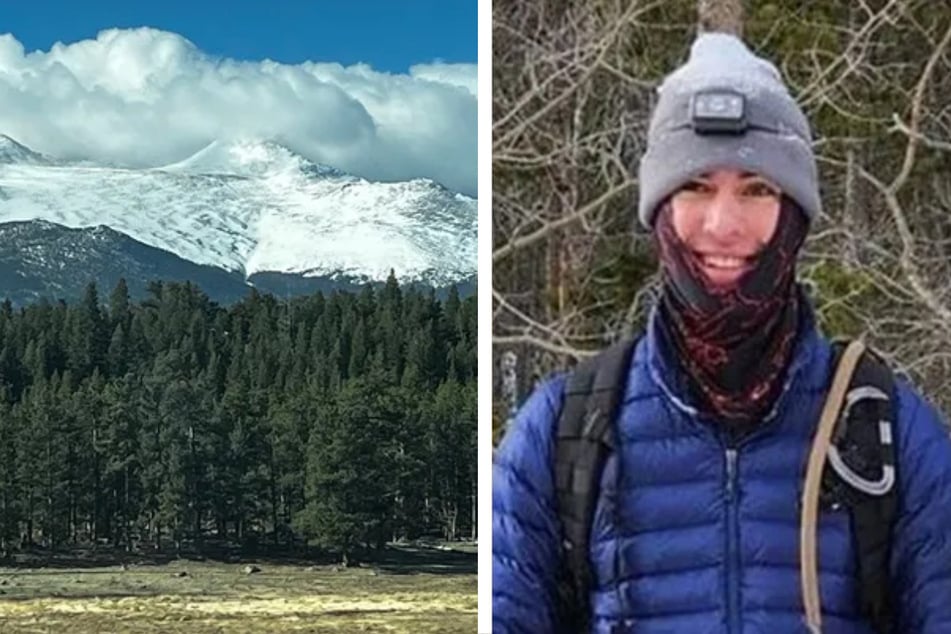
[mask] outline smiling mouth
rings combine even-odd
[[[741,271],[749,268],[755,259],[755,257],[740,257],[734,256],[706,254],[695,252],[694,254],[698,261],[706,268],[724,271]]]

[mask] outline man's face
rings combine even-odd
[[[755,174],[733,170],[718,170],[703,175],[691,181],[672,196],[671,203],[671,217],[673,228],[699,262],[705,274],[713,284],[726,286],[734,284],[744,273],[755,265],[756,257],[775,232],[780,211],[780,188],[770,181]]]

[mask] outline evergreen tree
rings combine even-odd
[[[36,543],[50,547],[106,541],[130,550],[141,544],[201,549],[208,538],[250,544],[267,537],[284,546],[309,538],[349,555],[392,539],[439,533],[453,539],[475,531],[475,298],[460,299],[453,293],[440,305],[432,293],[400,288],[393,274],[383,288],[278,300],[258,292],[227,308],[215,305],[193,284],[150,283],[148,298],[134,303],[123,280],[111,291],[107,310],[101,306],[94,283],[77,303],[41,301],[15,312],[9,302],[0,305],[0,546],[4,552]]]
[[[109,312],[110,319],[113,326],[123,326],[128,327],[131,318],[129,290],[125,278],[120,278],[110,297]]]
[[[402,414],[395,405],[392,390],[385,387],[376,376],[349,381],[339,392],[336,399],[323,408],[311,433],[308,446],[306,491],[307,505],[299,515],[297,525],[303,532],[326,546],[341,552],[345,560],[349,560],[362,548],[380,546],[390,537],[394,490],[392,479],[394,458],[393,433],[402,423]]]
[[[139,479],[139,423],[137,401],[138,386],[132,375],[128,374],[105,386],[102,397],[103,419],[96,449],[104,458],[102,465],[102,480],[111,520],[109,536],[114,545],[122,544],[127,549],[131,548],[133,524],[140,514]]]
[[[9,389],[0,384],[0,559],[6,559],[16,545],[19,525],[21,521],[21,492],[16,470],[19,459],[17,452],[16,441],[19,435],[16,416],[14,416]]]

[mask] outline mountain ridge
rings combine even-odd
[[[198,265],[140,242],[105,225],[76,229],[43,220],[0,223],[0,300],[9,299],[16,307],[41,300],[78,299],[89,282],[94,280],[101,289],[112,290],[121,278],[125,278],[132,298],[147,297],[149,283],[154,282],[193,282],[214,301],[226,305],[241,300],[254,289],[280,297],[336,291],[355,292],[368,283],[343,277],[305,277],[293,274],[270,272],[256,273],[246,280],[239,274],[208,265]],[[475,293],[477,279],[473,276],[449,286],[432,288],[438,297],[445,297],[453,285],[462,297]],[[374,281],[370,285],[380,287],[386,282]],[[402,286],[412,286],[416,284],[399,280]]]
[[[134,169],[40,160],[42,156],[7,136],[0,143],[0,156],[9,146],[8,161],[0,161],[0,223],[38,219],[77,229],[105,225],[136,240],[200,265],[209,265],[250,278],[259,273],[276,273],[316,277],[340,277],[371,282],[384,280],[392,268],[405,281],[444,286],[476,275],[476,201],[426,178],[393,183],[371,182],[307,159],[276,142],[242,139],[213,141],[184,160],[157,168]]]

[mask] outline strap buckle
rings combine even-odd
[[[828,456],[829,462],[835,471],[843,480],[856,489],[872,496],[881,496],[887,494],[895,484],[895,466],[890,464],[882,464],[882,476],[877,480],[870,480],[861,476],[848,466],[835,445],[831,444],[828,450]],[[888,401],[890,397],[874,386],[865,385],[854,388],[847,393],[841,419],[847,421],[853,406],[864,400]],[[878,423],[879,440],[882,446],[892,445],[892,437],[891,422],[881,419]]]

